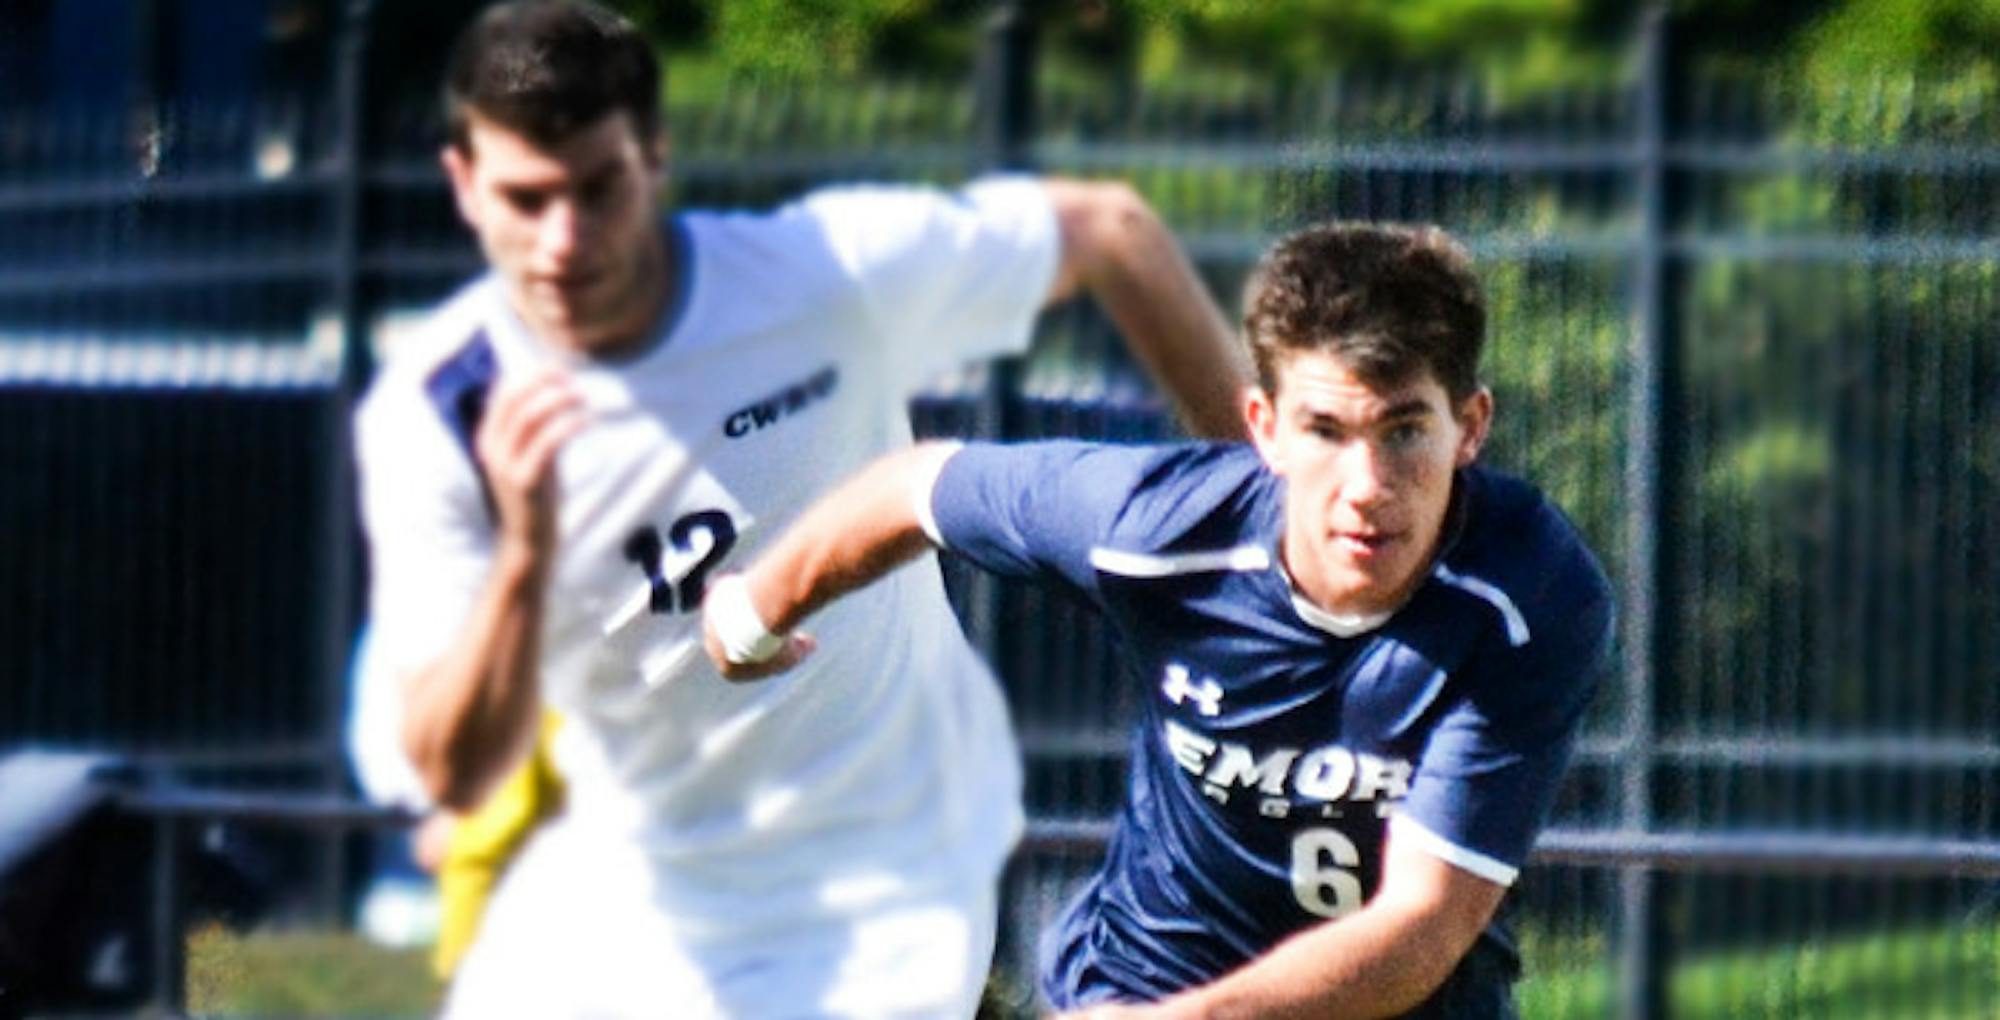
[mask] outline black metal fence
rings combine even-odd
[[[2000,928],[1990,862],[2000,848],[2000,569],[1992,508],[2000,478],[2000,127],[1992,85],[1878,80],[1831,86],[1669,75],[1664,27],[1651,23],[1626,84],[1590,92],[1512,98],[1465,79],[1404,77],[1271,86],[1199,81],[1168,90],[1085,87],[1032,74],[1032,33],[997,25],[973,82],[753,89],[673,107],[676,202],[763,205],[819,182],[872,178],[953,181],[998,165],[1127,178],[1154,202],[1225,297],[1259,250],[1285,228],[1325,217],[1437,221],[1466,238],[1479,258],[1495,313],[1487,369],[1501,408],[1490,456],[1538,481],[1577,519],[1619,581],[1623,612],[1618,669],[1596,708],[1543,859],[1512,899],[1530,961],[1528,1016],[1990,1016],[2000,997]],[[435,171],[426,112],[362,124],[354,60],[326,108],[191,109],[62,121],[15,110],[0,119],[0,626],[0,739],[127,750],[235,782],[326,792],[344,784],[339,735],[357,582],[342,417],[372,353],[414,311],[478,268]],[[1037,837],[1015,865],[1006,956],[1021,974],[1037,927],[1088,862],[1089,837],[1120,796],[1124,721],[1133,702],[1098,626],[1057,597],[952,573],[967,625],[1007,677],[1026,750]],[[1172,433],[1146,386],[1092,311],[1053,312],[1032,358],[942,383],[916,410],[926,431],[1144,439]],[[1748,841],[1661,843],[1695,830]]]

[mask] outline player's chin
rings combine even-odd
[[[604,316],[593,301],[586,300],[580,295],[565,295],[551,298],[546,304],[550,319],[575,331],[586,332],[599,325]]]
[[[1332,576],[1341,579],[1339,587],[1346,591],[1352,600],[1365,603],[1388,598],[1403,589],[1410,578],[1413,568],[1406,557],[1388,557],[1376,556],[1359,559],[1336,555]]]
[[[577,306],[573,304],[551,305],[545,319],[551,330],[566,336],[577,346],[587,349],[594,348],[616,336],[616,331],[608,317],[590,308]]]
[[[534,291],[546,316],[573,326],[588,324],[592,319],[602,317],[609,304],[607,278],[600,276],[586,280],[566,281],[542,280]]]

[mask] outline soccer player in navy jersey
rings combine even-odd
[[[1518,957],[1494,916],[1549,809],[1608,644],[1613,612],[1606,577],[1569,520],[1529,484],[1476,463],[1494,408],[1476,373],[1484,332],[1483,300],[1465,252],[1438,229],[1334,224],[1287,236],[1259,264],[1246,291],[1244,333],[1259,375],[1242,402],[1253,443],[1124,447],[1074,442],[921,446],[880,460],[807,513],[745,572],[716,582],[706,612],[706,647],[727,677],[756,680],[826,650],[792,629],[808,615],[933,544],[1002,575],[1050,580],[1087,598],[1122,635],[1132,680],[1150,689],[1131,747],[1131,783],[1102,867],[1047,937],[1042,988],[1056,1009],[1088,1017],[1511,1017]]]

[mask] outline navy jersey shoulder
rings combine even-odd
[[[1253,447],[1246,444],[1207,442],[1152,448],[1133,479],[1123,507],[1103,540],[1104,547],[1127,552],[1165,554],[1198,550],[1209,551],[1263,541],[1262,526],[1270,524],[1277,479],[1268,472]]]
[[[1469,682],[1507,684],[1526,679],[1521,695],[1562,715],[1588,700],[1599,676],[1594,666],[1605,650],[1614,618],[1612,588],[1600,564],[1570,519],[1530,483],[1500,471],[1477,465],[1461,472],[1461,520],[1434,573],[1438,578],[1490,603],[1504,648],[1492,648],[1478,660],[1482,668],[1468,674]],[[1569,702],[1559,708],[1550,701]]]
[[[1543,616],[1569,609],[1568,601],[1609,598],[1609,583],[1594,556],[1569,518],[1530,483],[1498,470],[1477,466],[1463,470],[1466,512],[1442,559],[1446,566],[1459,574],[1484,578],[1509,593],[1520,606]]]
[[[1161,446],[1138,446],[1060,440],[1018,444],[969,443],[947,461],[932,489],[932,512],[945,548],[1003,576],[1062,580],[1092,599],[1098,596],[1098,563],[1105,555],[1132,554],[1142,557],[1232,544],[1239,537],[1243,512],[1268,496],[1269,481],[1252,449],[1240,444],[1193,443]]]

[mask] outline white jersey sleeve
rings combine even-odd
[[[383,407],[377,416],[364,409],[357,428],[362,513],[370,544],[372,660],[406,673],[444,653],[468,614],[490,565],[493,529],[480,484],[467,455],[452,446],[441,425],[422,419],[423,406],[408,409]]]
[[[494,529],[486,491],[474,467],[468,437],[457,436],[426,390],[425,365],[401,364],[383,371],[355,417],[355,437],[362,519],[368,538],[370,579],[369,636],[354,673],[357,732],[350,737],[356,747],[372,748],[378,759],[393,748],[399,751],[403,686],[413,673],[446,652],[467,618],[490,568]],[[363,768],[364,774],[389,778],[388,783],[369,782],[370,794],[380,799],[413,801],[418,797],[393,778],[402,770],[378,761]]]
[[[394,671],[373,666],[373,646],[365,627],[355,649],[345,741],[350,762],[362,794],[372,803],[399,805],[424,811],[432,806],[427,790],[402,747],[401,734],[403,686]]]
[[[955,192],[913,188],[861,187],[824,190],[806,199],[803,207],[821,223],[835,258],[859,290],[896,376],[897,391],[908,394],[943,371],[970,361],[1024,351],[1061,259],[1061,234],[1046,186],[1027,175],[982,178]]]

